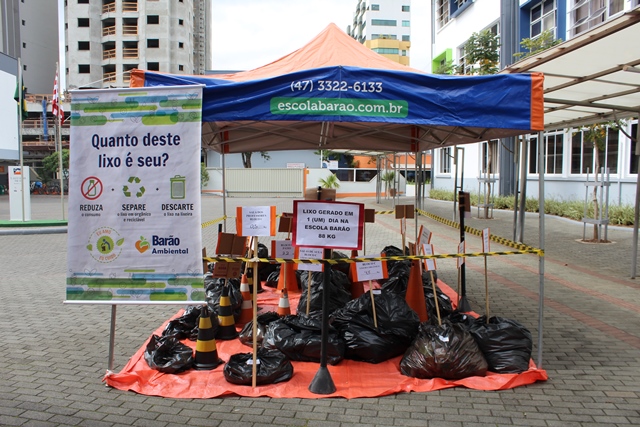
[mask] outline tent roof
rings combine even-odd
[[[304,70],[335,66],[347,66],[376,69],[407,71],[422,73],[422,71],[397,63],[369,49],[338,28],[335,24],[331,23],[312,40],[302,47],[286,55],[275,61],[252,70],[228,74],[221,74],[215,75],[216,78],[233,81],[243,81],[267,78]]]
[[[331,24],[308,44],[276,61],[250,71],[210,76],[173,75],[142,70],[131,70],[131,87],[204,84],[202,146],[218,151],[230,153],[306,149],[338,149],[410,152],[518,135],[542,129],[542,75],[446,76],[430,75],[389,60],[365,47]],[[302,104],[312,105],[302,112]],[[287,109],[293,103],[296,108]]]
[[[524,59],[504,69],[500,73],[544,73],[544,126],[546,130],[551,130],[637,116],[640,112],[640,51],[635,44],[640,38],[640,6],[616,18],[612,19],[587,32],[540,53]]]

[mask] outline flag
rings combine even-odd
[[[46,99],[42,99],[42,113],[43,131],[43,135],[46,141],[47,139],[48,141],[48,137],[47,116],[47,103]]]
[[[54,83],[53,93],[52,106],[52,113],[54,117],[58,117],[61,124],[64,120],[64,113],[63,109],[62,104],[59,98],[58,73],[57,70],[56,73]]]
[[[27,104],[25,98],[26,88],[24,85],[23,79],[21,89],[19,82],[16,82],[16,88],[14,96],[15,101],[18,103],[18,114],[21,118],[21,120],[25,120],[28,116]],[[20,99],[23,100],[20,105]]]

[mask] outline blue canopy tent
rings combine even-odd
[[[137,70],[131,72],[131,87],[204,85],[202,146],[223,153],[239,153],[253,151],[299,150],[358,150],[388,152],[422,152],[430,149],[471,143],[543,131],[543,77],[541,73],[480,76],[452,76],[430,75],[393,62],[368,49],[331,24],[312,41],[300,49],[278,60],[257,69],[233,74],[206,76],[179,75]],[[542,366],[542,331],[544,258],[540,256],[538,367]],[[540,231],[544,233],[544,218],[542,214]]]

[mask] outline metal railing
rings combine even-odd
[[[103,60],[111,59],[116,57],[116,49],[114,48],[115,49],[104,50],[103,53]]]

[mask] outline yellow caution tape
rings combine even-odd
[[[376,211],[375,214],[385,215],[388,214],[395,214],[395,210],[389,210],[387,211]]]
[[[214,224],[222,221],[228,218],[226,217],[228,216],[224,216],[219,218],[218,218],[201,224],[201,228],[205,228],[210,226]]]

